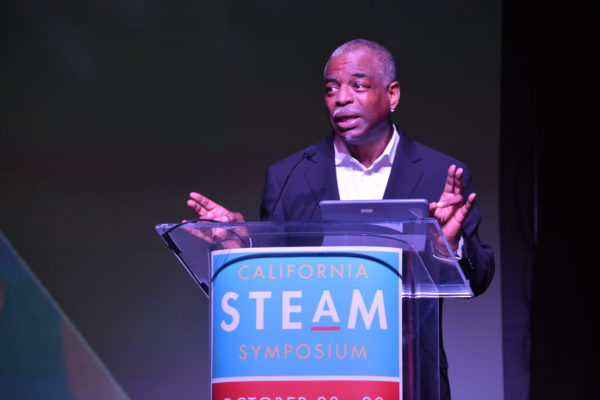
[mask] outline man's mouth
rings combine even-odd
[[[352,129],[356,127],[359,121],[359,115],[353,114],[337,113],[339,114],[334,117],[334,121],[337,127],[344,131]]]

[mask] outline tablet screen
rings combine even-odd
[[[410,220],[426,218],[430,216],[428,201],[425,199],[384,199],[382,200],[324,200],[319,203],[320,205],[322,220],[347,221],[371,221],[402,220]]]

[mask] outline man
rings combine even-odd
[[[333,132],[321,141],[271,166],[268,171],[261,206],[262,219],[295,221],[320,220],[319,201],[337,199],[346,200],[396,198],[415,198],[440,199],[429,204],[432,215],[439,223],[446,238],[471,284],[474,294],[481,294],[490,283],[494,270],[493,251],[482,243],[477,234],[480,216],[471,187],[469,170],[456,160],[411,140],[394,126],[391,117],[400,100],[400,87],[396,80],[394,60],[389,51],[377,43],[362,39],[358,39],[343,44],[334,51],[327,62],[324,72],[325,102]],[[188,204],[200,217],[225,222],[244,222],[242,214],[232,212],[197,193],[191,193]],[[445,355],[442,347],[440,358],[440,398],[450,398]],[[438,250],[438,256],[453,257],[444,250],[441,245]],[[437,309],[438,303],[429,301]]]

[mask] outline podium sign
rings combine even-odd
[[[212,372],[212,400],[223,400],[418,400],[439,398],[440,372],[439,297],[472,297],[469,284],[454,257],[443,257],[438,254],[452,254],[436,220],[424,219],[400,221],[342,222],[333,221],[311,222],[203,223],[191,221],[178,224],[161,224],[155,228],[198,285],[211,298]],[[436,252],[442,243],[446,251]]]
[[[397,399],[401,398],[402,356],[402,292],[402,250],[386,247],[346,246],[342,247],[284,247],[220,250],[212,252],[213,279],[212,290],[212,400],[263,399]]]

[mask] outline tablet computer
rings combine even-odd
[[[381,200],[324,200],[319,203],[321,211],[322,220],[345,221],[387,221],[412,220],[426,218],[430,216],[429,203],[426,199],[385,199]]]

